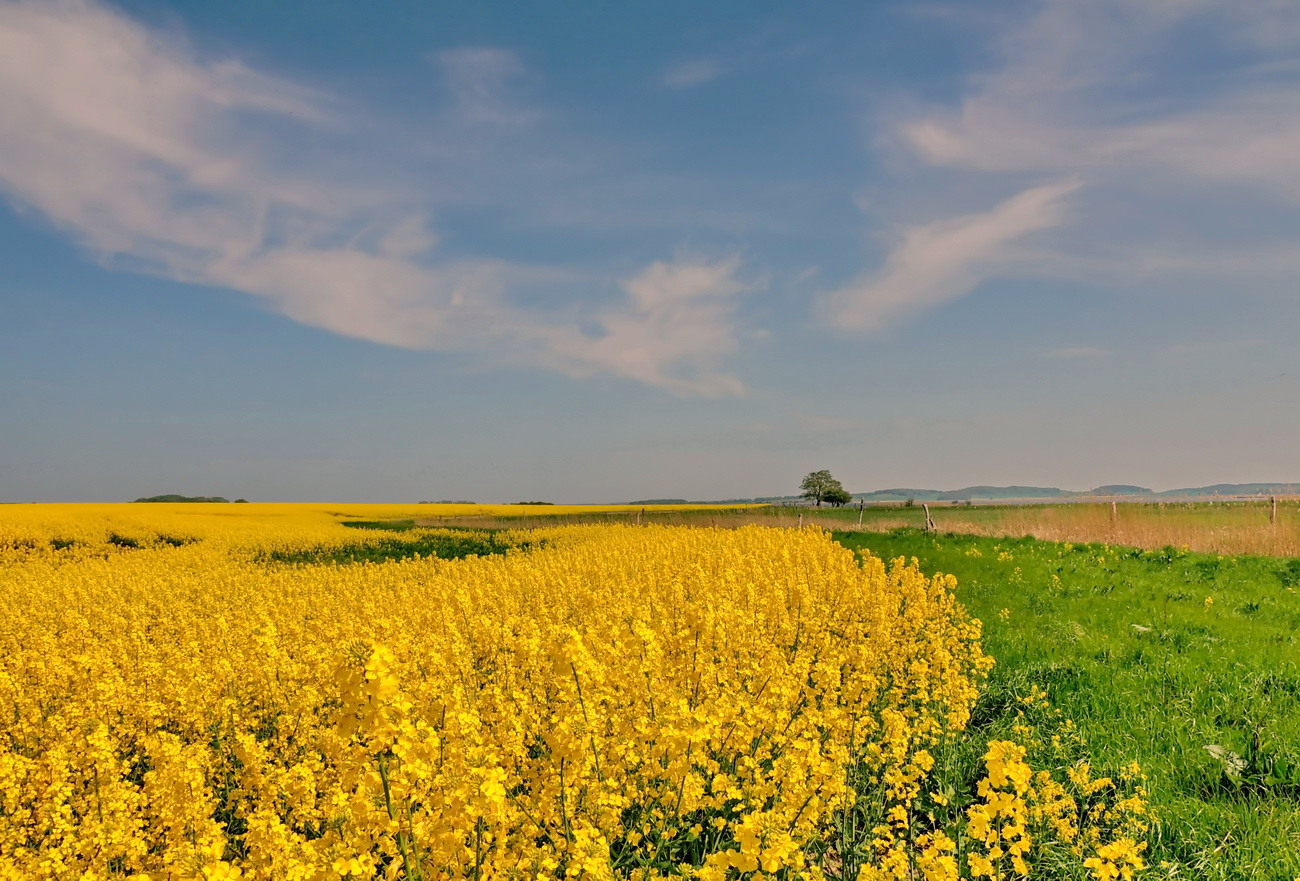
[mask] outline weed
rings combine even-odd
[[[456,559],[505,553],[513,548],[525,548],[530,545],[510,542],[494,531],[477,531],[446,529],[417,529],[414,525],[362,524],[353,522],[346,525],[361,529],[403,533],[403,538],[385,538],[380,541],[301,549],[271,551],[263,558],[280,563],[303,564],[347,564],[376,563],[420,557],[436,557],[444,559]]]

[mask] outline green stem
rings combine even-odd
[[[482,842],[484,821],[481,816],[476,820],[475,833],[475,864],[473,876],[475,881],[480,881],[482,861]]]
[[[567,802],[564,771],[565,763],[565,759],[561,757],[559,766],[560,796],[560,801],[563,829],[566,840],[572,841],[573,837],[570,823],[567,811]]]
[[[397,843],[403,863],[404,874],[407,879],[419,879],[421,876],[418,870],[413,870],[412,864],[409,854],[407,839],[399,824],[397,835]],[[378,766],[382,784],[386,810],[390,820],[397,820],[393,807],[387,769],[386,757],[381,755],[378,761]]]
[[[600,764],[599,755],[590,722],[578,674],[575,666],[570,662],[571,671],[574,679],[580,704],[589,735],[589,742],[592,750],[596,773],[599,781],[604,782]]]

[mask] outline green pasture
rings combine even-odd
[[[835,536],[844,546],[885,558],[917,558],[924,572],[955,574],[959,599],[985,626],[985,650],[997,660],[970,732],[968,756],[954,759],[973,775],[979,744],[1008,730],[1022,697],[1036,686],[1048,692],[1050,702],[1078,725],[1097,772],[1114,771],[1136,759],[1144,770],[1155,817],[1148,857],[1151,878],[1295,880],[1300,869],[1300,559],[1187,553],[1173,548],[1159,550],[935,533],[901,528],[887,533],[837,532]]]

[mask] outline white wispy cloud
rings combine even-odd
[[[884,144],[896,145],[923,164],[907,178],[914,197],[896,190],[890,206],[910,214],[923,204],[932,219],[906,228],[880,268],[826,298],[830,314],[843,327],[869,328],[963,295],[987,278],[1025,276],[1099,280],[1111,285],[1149,284],[1166,274],[1269,284],[1295,266],[1293,242],[1278,240],[1278,214],[1287,215],[1294,230],[1300,214],[1300,72],[1292,62],[1300,46],[1300,17],[1293,3],[1238,4],[1212,0],[1129,3],[1122,0],[1048,0],[997,43],[993,67],[970,78],[960,103],[878,120]],[[1223,50],[1214,76],[1202,74],[1185,49],[1190,34]],[[975,188],[1015,194],[986,214],[972,216],[964,206]],[[1031,250],[1007,247],[1020,236],[1056,227],[1060,231]],[[944,217],[937,188],[954,191],[962,201]],[[1044,179],[1074,183],[1036,184]]]
[[[721,78],[755,71],[774,63],[781,63],[806,54],[811,47],[804,42],[791,42],[784,28],[768,24],[748,34],[735,37],[705,54],[674,60],[663,69],[659,78],[661,84],[673,89],[687,89],[706,84]]]
[[[17,205],[34,208],[107,262],[189,283],[219,286],[254,295],[292,319],[335,333],[395,346],[453,349],[556,368],[575,376],[613,374],[686,394],[735,392],[740,385],[721,370],[720,358],[736,347],[731,308],[739,291],[736,260],[657,262],[630,281],[608,280],[611,295],[597,313],[594,337],[566,301],[525,308],[511,303],[510,289],[557,271],[485,259],[438,259],[439,236],[430,223],[436,205],[391,185],[355,183],[383,179],[360,152],[315,159],[313,152],[294,149],[346,129],[348,114],[337,99],[230,59],[207,59],[110,8],[88,0],[0,1],[0,189]],[[443,51],[435,59],[457,114],[466,124],[523,127],[535,116],[514,90],[524,66],[506,50],[476,47]]]
[[[741,260],[735,256],[715,260],[687,257],[657,262],[622,282],[627,302],[594,316],[595,332],[560,330],[550,346],[556,367],[577,377],[604,370],[681,392],[716,396],[743,393],[741,381],[719,370],[722,360],[740,346],[734,318],[738,295],[750,289],[750,284],[740,279]]]
[[[439,51],[431,57],[442,76],[442,82],[460,118],[467,123],[513,126],[526,125],[537,120],[538,112],[523,102],[521,92],[526,73],[525,65],[516,53],[496,47],[460,47]]]
[[[663,72],[662,79],[663,84],[672,88],[688,88],[709,82],[724,74],[726,66],[722,58],[698,58],[673,63]]]
[[[1027,189],[983,212],[953,217],[905,228],[881,270],[863,276],[827,296],[823,306],[832,323],[845,330],[877,330],[912,313],[962,296],[987,277],[1005,269],[1015,258],[1014,245],[1029,234],[1059,225],[1065,216],[1065,198],[1080,185],[1069,179]]]
[[[955,111],[937,111],[904,123],[901,134],[925,160],[935,164],[999,173],[1176,171],[1201,180],[1246,180],[1279,185],[1300,198],[1300,169],[1294,159],[1300,144],[1300,84],[1293,74],[1278,76],[1271,57],[1283,44],[1300,49],[1300,17],[1293,4],[1233,4],[1203,0],[1136,4],[1113,1],[1056,0],[1044,4],[1040,13],[1003,40],[999,69],[973,79],[971,92]],[[1252,61],[1220,75],[1210,87],[1181,69],[1165,70],[1159,55],[1174,46],[1182,28],[1216,29],[1222,42],[1250,49]]]

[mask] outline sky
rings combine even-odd
[[[0,0],[0,501],[115,501],[168,492],[279,501],[539,500],[604,503],[650,498],[713,499],[795,494],[804,473],[827,468],[851,491],[1014,484],[1082,489],[1122,482],[1162,489],[1226,482],[1300,482],[1300,7],[1291,0],[1000,0],[792,3],[728,0],[647,4],[316,0],[310,3]]]

